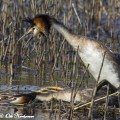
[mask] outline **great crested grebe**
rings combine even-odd
[[[66,102],[71,102],[72,90],[71,88],[68,88],[60,91],[52,92],[50,91],[41,93],[41,90],[39,93],[39,91],[26,94],[20,94],[15,96],[16,99],[11,101],[10,103],[12,104],[19,105],[23,105],[29,103],[29,102],[35,100],[36,98],[36,100],[44,102],[45,101],[51,101],[52,99],[65,101]],[[90,100],[92,96],[93,89],[89,89],[91,88],[87,89],[84,89],[80,91],[77,91],[76,95],[74,99],[74,103],[80,102],[81,103],[85,103],[89,101],[90,101]]]
[[[23,105],[32,101],[36,99],[42,101],[50,101],[53,97],[52,93],[58,92],[64,90],[64,88],[56,86],[47,86],[45,87],[41,87],[41,89],[37,90],[32,90],[32,92],[23,94],[13,95],[11,100],[10,101],[11,104],[22,105]]]
[[[40,15],[36,15],[33,19],[27,18],[29,19],[25,19],[25,21],[30,23],[31,24],[31,28],[29,30],[24,36],[32,32],[34,36],[39,35],[37,34],[42,33],[43,35],[48,37],[48,36],[51,26],[64,36],[65,38],[72,47],[76,50],[76,52],[79,47],[78,53],[86,67],[89,64],[88,70],[93,76],[97,81],[100,70],[104,54],[106,52],[105,57],[101,73],[100,75],[98,88],[99,88],[104,84],[110,84],[111,88],[112,88],[115,90],[117,90],[119,88],[120,84],[120,60],[105,46],[100,42],[95,40],[90,39],[86,37],[76,35],[72,33],[71,32],[65,25],[61,23],[53,17],[52,17],[48,15],[42,14]],[[19,38],[22,39],[23,37]]]

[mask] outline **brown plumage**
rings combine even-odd
[[[36,16],[32,19],[28,18],[24,19],[24,21],[30,23],[31,27],[34,27],[35,25],[39,28],[39,32],[46,36],[47,37],[49,33],[51,24],[49,20],[49,16],[43,15],[38,15]],[[46,24],[47,23],[49,24]]]

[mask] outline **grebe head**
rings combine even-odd
[[[23,105],[30,102],[31,101],[33,101],[36,97],[36,93],[35,92],[31,92],[33,93],[23,94],[15,95],[13,96],[11,101],[9,102],[12,104],[23,104]]]
[[[28,33],[33,33],[33,36],[37,36],[40,32],[38,27],[36,26],[34,26],[28,30]]]
[[[42,15],[37,15],[32,19],[28,18],[24,19],[24,21],[30,23],[31,27],[28,31],[27,33],[31,33],[32,31],[33,35],[33,36],[37,36],[38,34],[42,34],[42,35],[47,37],[49,34],[50,29],[51,25],[50,16],[41,14]]]

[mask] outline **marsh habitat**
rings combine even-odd
[[[56,18],[63,23],[75,33],[79,35],[87,36],[91,38],[96,39],[96,41],[100,41],[115,53],[120,53],[120,0],[0,0],[0,91],[2,95],[3,92],[9,96],[16,93],[28,92],[32,90],[40,89],[41,87],[48,86],[57,86],[74,88],[76,85],[81,83],[80,89],[89,88],[95,88],[95,80],[84,65],[77,53],[73,49],[58,32],[51,28],[50,34],[48,40],[41,36],[37,38],[33,38],[33,40],[29,41],[30,36],[25,37],[22,41],[18,42],[19,38],[25,33],[30,26],[22,20],[28,17],[32,18],[38,14],[48,14]],[[13,114],[19,111],[24,115],[32,115],[36,117],[30,119],[51,120],[65,120],[70,119],[77,120],[81,119],[87,120],[90,106],[84,107],[79,109],[75,111],[73,109],[74,105],[69,103],[64,103],[61,101],[52,101],[47,103],[47,109],[46,107],[46,103],[36,103],[35,105],[32,103],[25,106],[13,106],[9,104],[3,104],[3,101],[1,99],[0,113],[6,114],[7,113]],[[114,119],[119,120],[120,118],[119,108],[112,107],[105,104],[98,106],[96,103],[93,107],[92,112],[93,119],[101,120],[102,119],[107,120],[112,120]]]

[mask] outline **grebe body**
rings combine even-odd
[[[98,78],[99,74],[103,59],[104,55],[106,52],[103,65],[99,80],[99,84],[100,86],[105,83],[103,82],[108,83],[114,88],[112,89],[118,89],[120,85],[120,60],[117,58],[115,56],[107,47],[98,41],[90,39],[86,37],[76,35],[72,33],[71,32],[66,26],[58,21],[54,18],[48,15],[38,15],[31,19],[26,19],[25,21],[30,23],[31,24],[31,28],[28,33],[33,32],[34,37],[35,36],[39,33],[41,33],[45,36],[48,36],[50,29],[51,26],[64,36],[67,41],[77,52],[78,49],[78,53],[86,67],[89,63],[88,71],[92,74],[96,81]]]

